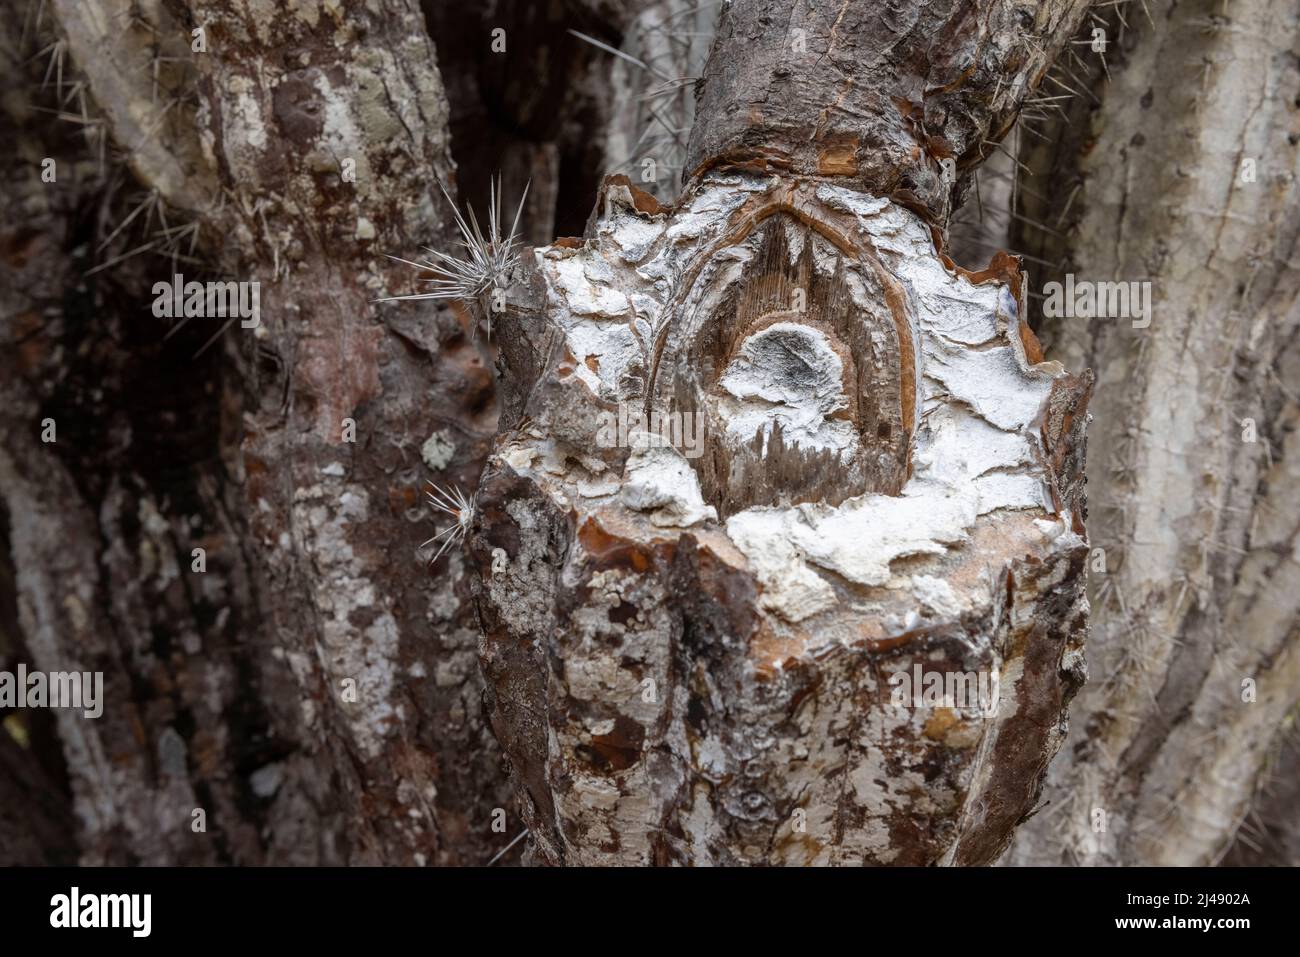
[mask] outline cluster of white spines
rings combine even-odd
[[[519,222],[528,191],[527,185],[520,199],[509,234],[502,234],[501,186],[499,177],[490,183],[488,229],[485,236],[472,209],[468,213],[468,221],[460,212],[444,186],[439,184],[446,201],[453,212],[461,236],[459,243],[465,254],[457,255],[426,247],[431,258],[416,263],[393,255],[388,258],[434,273],[434,278],[425,280],[434,287],[430,292],[382,298],[378,301],[430,299],[455,300],[478,304],[487,320],[489,335],[491,331],[491,308],[485,299],[494,288],[502,288],[509,273],[519,262]]]
[[[430,502],[436,510],[452,517],[455,521],[423,543],[421,547],[426,547],[435,542],[441,541],[439,548],[430,560],[430,564],[437,561],[450,547],[463,543],[473,518],[473,504],[458,487],[450,486],[445,489],[431,482],[426,494]]]

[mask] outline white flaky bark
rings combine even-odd
[[[486,634],[481,653],[497,733],[512,762],[537,851],[550,863],[974,863],[992,859],[1033,804],[1041,772],[1064,733],[1064,704],[1083,677],[1081,435],[1090,384],[1043,360],[1020,318],[1020,277],[1008,259],[983,274],[964,273],[936,252],[932,230],[902,206],[831,184],[738,173],[707,175],[671,209],[612,177],[585,242],[537,249],[515,283],[498,327],[517,391],[479,494],[475,555]],[[969,698],[897,701],[899,677],[969,675]]]
[[[1031,9],[1008,2],[810,5],[754,0],[725,7],[699,85],[683,195],[666,207],[619,175],[607,179],[584,236],[534,251],[504,284],[495,321],[503,358],[501,427],[470,520],[489,710],[522,798],[534,855],[549,863],[980,863],[994,860],[1035,804],[1046,766],[1065,734],[1065,706],[1084,677],[1081,643],[1086,629],[1083,435],[1092,380],[1045,361],[1024,320],[1025,285],[1016,261],[1000,254],[978,274],[958,269],[944,253],[945,227],[969,174],[1003,135],[1080,20],[1084,3],[1058,0]]]

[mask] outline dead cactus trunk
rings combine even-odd
[[[1016,261],[1001,255],[979,274],[957,268],[943,253],[944,228],[964,175],[990,152],[1077,23],[1085,4],[988,2],[789,5],[762,1],[727,6],[706,68],[681,199],[664,207],[620,176],[607,179],[586,233],[526,255],[496,319],[503,359],[501,429],[478,496],[470,546],[485,633],[480,655],[494,728],[510,759],[537,856],[550,863],[989,863],[1032,807],[1065,728],[1065,706],[1084,677],[1082,642],[1086,628],[1083,433],[1092,380],[1045,361],[1023,320],[1023,280]]]

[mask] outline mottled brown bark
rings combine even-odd
[[[240,468],[260,578],[258,601],[267,640],[289,663],[297,680],[301,728],[313,767],[339,790],[351,840],[344,860],[407,863],[486,860],[492,811],[504,798],[491,792],[494,757],[479,734],[472,671],[473,624],[457,596],[457,572],[445,566],[431,583],[417,546],[429,533],[418,492],[423,481],[471,470],[495,415],[484,359],[459,328],[427,310],[377,311],[370,301],[409,280],[382,254],[441,239],[435,181],[448,178],[446,110],[433,51],[418,10],[405,3],[348,6],[332,15],[307,9],[296,18],[219,3],[195,3],[194,22],[207,24],[209,53],[197,56],[200,135],[231,199],[216,224],[236,240],[237,269],[266,283],[262,327],[256,331],[258,362],[245,414]]]
[[[8,199],[7,394],[17,414],[6,423],[6,513],[21,517],[4,535],[21,577],[4,661],[67,665],[88,655],[107,672],[113,718],[81,726],[14,725],[29,745],[4,750],[13,787],[28,788],[54,739],[71,792],[49,805],[52,822],[80,816],[76,834],[23,846],[20,855],[77,853],[84,862],[484,863],[519,831],[496,748],[482,718],[474,644],[477,627],[456,553],[428,568],[420,543],[434,531],[420,493],[425,480],[472,487],[495,423],[490,345],[471,336],[463,311],[373,304],[374,298],[418,290],[419,275],[384,258],[447,243],[449,214],[436,184],[458,187],[448,151],[449,118],[429,30],[452,47],[468,194],[478,201],[495,166],[512,195],[533,180],[525,226],[549,236],[559,200],[579,218],[603,160],[606,54],[566,32],[569,26],[618,44],[620,25],[638,9],[622,4],[517,5],[474,19],[445,5],[404,3],[249,7],[223,3],[55,2],[56,23],[16,4],[13,18],[38,31],[11,38],[12,106],[30,182]],[[259,328],[194,318],[169,330],[148,314],[152,285],[172,275],[261,283]],[[69,112],[92,136],[65,161],[28,103]],[[59,422],[63,445],[35,441],[46,412]],[[56,155],[58,183],[39,183],[40,159]],[[194,807],[208,812],[206,834],[188,828]],[[191,547],[206,548],[206,571],[191,570]],[[491,50],[496,26],[506,29],[507,56]],[[51,541],[78,542],[75,559],[52,548]],[[69,594],[85,598],[74,628]],[[160,396],[139,387],[147,368]],[[130,196],[132,177],[153,192]],[[116,772],[91,757],[110,753]]]
[[[495,746],[481,721],[474,653],[475,623],[455,561],[429,569],[418,547],[432,529],[418,494],[425,479],[462,482],[477,474],[495,416],[488,356],[451,313],[409,309],[380,316],[371,300],[412,283],[382,256],[446,240],[435,180],[450,182],[445,102],[420,12],[405,4],[280,12],[204,3],[160,9],[109,4],[61,4],[68,78],[84,79],[96,129],[118,140],[136,174],[170,205],[196,217],[199,263],[180,252],[185,273],[261,282],[261,326],[231,325],[218,345],[185,362],[221,329],[221,319],[190,319],[173,337],[149,312],[152,282],[171,279],[172,263],[135,257],[111,272],[112,286],[81,280],[70,214],[97,194],[92,158],[62,168],[57,184],[39,183],[41,143],[27,149],[32,188],[13,197],[7,309],[12,416],[6,422],[5,486],[25,657],[51,669],[77,662],[107,671],[105,718],[59,726],[78,825],[78,852],[84,862],[482,863],[511,836],[492,831],[492,809],[509,806]],[[46,412],[60,423],[62,444],[44,445],[37,438]],[[154,98],[148,55],[160,45],[167,56]],[[189,827],[195,807],[208,814],[205,834]],[[207,571],[190,568],[195,546],[206,548]],[[190,52],[190,30],[202,26],[202,51]],[[100,216],[94,243],[115,227]]]
[[[21,862],[160,863],[264,860],[258,832],[261,804],[249,776],[281,758],[288,744],[272,735],[256,691],[259,675],[242,654],[249,584],[236,498],[222,484],[221,450],[232,393],[214,352],[183,363],[171,362],[173,348],[190,358],[208,335],[193,328],[168,343],[144,296],[123,294],[123,287],[149,290],[150,273],[136,257],[111,276],[89,270],[111,245],[109,213],[124,201],[101,177],[97,151],[73,124],[51,125],[36,108],[60,105],[66,90],[40,86],[43,67],[15,46],[5,46],[5,140],[14,150],[18,173],[4,193],[0,373],[6,414],[0,424],[0,494],[16,599],[12,622],[6,614],[5,665],[52,671],[77,667],[104,672],[105,712],[95,721],[64,711],[41,714],[25,709],[6,714],[5,761],[18,781],[44,780],[48,790],[9,808],[24,815],[38,846],[5,843]],[[213,552],[207,575],[190,577],[191,548]],[[215,825],[204,835],[189,829],[193,808],[204,807]],[[48,158],[54,178],[41,178]]]

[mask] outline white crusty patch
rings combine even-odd
[[[981,416],[997,427],[1006,430],[1026,429],[1038,415],[1051,388],[1051,379],[1022,377],[1011,346],[999,346],[983,350],[955,349],[951,350],[926,348],[923,363],[924,374],[942,384],[950,396],[965,403]]]
[[[1030,474],[992,472],[975,479],[974,485],[978,498],[978,514],[982,515],[1004,509],[1047,509],[1049,501],[1043,481],[1037,476]]]
[[[889,563],[897,558],[921,554],[943,554],[949,545],[965,542],[978,513],[978,496],[973,488],[963,489],[911,482],[900,497],[869,494],[852,498],[837,507],[806,503],[788,509],[755,507],[730,518],[727,524],[728,533],[736,540],[734,529],[744,528],[750,541],[767,538],[788,540],[810,562],[863,585],[882,585],[890,580]],[[736,545],[749,554],[739,539]]]
[[[966,540],[982,515],[1005,509],[1047,510],[1049,501],[1039,473],[1037,424],[1057,373],[1048,366],[1028,367],[1019,339],[1015,297],[1003,283],[974,284],[938,259],[930,229],[913,213],[884,199],[824,184],[817,199],[851,215],[905,295],[916,368],[916,423],[912,475],[899,497],[862,495],[834,507],[806,504],[790,508],[752,508],[727,520],[727,533],[750,561],[763,588],[763,604],[789,621],[799,621],[836,604],[835,590],[817,568],[869,587],[890,583],[890,562],[910,555],[940,555]],[[554,248],[538,253],[569,349],[579,362],[573,374],[606,398],[620,397],[634,363],[648,360],[646,336],[664,322],[713,311],[753,252],[747,245],[729,247],[713,257],[669,317],[662,314],[692,255],[725,234],[728,217],[753,193],[771,185],[767,178],[729,174],[710,177],[672,217],[648,217],[629,207],[630,197],[611,191],[611,210],[597,240],[637,267],[629,274],[605,259]],[[823,331],[784,319],[748,337],[718,381],[720,410],[730,442],[747,441],[779,422],[787,443],[846,452],[858,451],[859,438],[851,423],[837,417],[847,405],[843,361]],[[688,525],[711,518],[690,465],[670,450],[637,450],[628,463],[620,496],[627,506],[650,514],[657,524]],[[852,299],[861,309],[879,309],[879,296],[852,267],[843,273]],[[913,581],[919,601],[939,613],[950,611],[959,599]],[[793,255],[804,232],[788,223]],[[824,243],[813,237],[814,253],[831,263]]]
[[[451,462],[456,450],[456,446],[445,430],[439,430],[432,433],[426,441],[421,445],[421,456],[426,465],[434,471],[442,471]]]
[[[755,577],[763,589],[760,599],[762,606],[788,620],[796,623],[835,606],[837,601],[835,592],[829,583],[808,566],[792,539],[784,533],[782,515],[789,510],[766,509],[751,509],[731,517],[726,524],[728,537],[746,556]]]
[[[911,583],[912,595],[923,608],[941,617],[954,619],[960,615],[964,609],[963,600],[946,580],[929,575],[917,575],[912,578]]]
[[[597,316],[609,318],[623,318],[629,313],[629,301],[626,295],[600,281],[600,277],[589,276],[588,271],[592,262],[592,257],[568,254],[569,250],[562,250],[561,254],[547,257],[548,272],[553,288],[561,294],[569,312],[578,316]]]
[[[584,379],[594,392],[607,398],[617,398],[619,379],[632,364],[642,362],[640,349],[629,325],[604,322],[585,322],[568,327],[566,337],[569,350],[577,359],[578,367],[576,374]],[[595,371],[588,364],[589,358],[594,360]]]
[[[717,521],[717,513],[713,507],[704,504],[698,478],[683,456],[671,447],[651,444],[647,441],[636,441],[627,463],[621,496],[624,503],[631,509],[650,513],[651,520],[655,525],[686,527],[705,520]]]
[[[226,126],[224,142],[228,151],[248,146],[259,152],[265,150],[268,143],[268,134],[262,113],[261,105],[254,93],[254,81],[246,76],[235,74],[228,80],[233,95],[233,109],[223,117]]]

